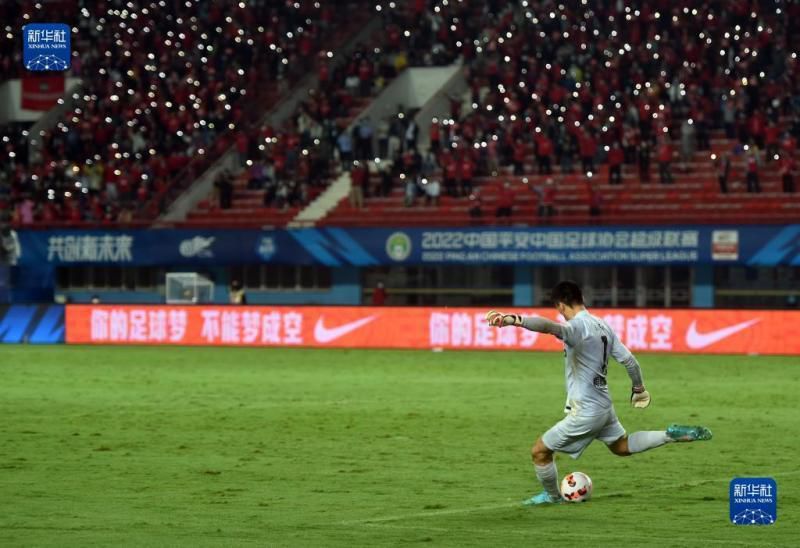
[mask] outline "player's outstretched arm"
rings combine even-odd
[[[537,332],[554,335],[563,339],[564,331],[564,325],[541,317],[524,317],[518,314],[506,314],[493,310],[486,313],[486,319],[489,325],[497,327],[513,326],[520,327]]]

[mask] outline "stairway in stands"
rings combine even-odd
[[[247,188],[249,171],[245,169],[235,177],[232,207],[228,209],[221,209],[212,192],[207,199],[200,201],[180,225],[187,227],[205,227],[228,228],[260,227],[264,226],[277,227],[286,226],[307,204],[299,204],[283,209],[272,207],[265,207],[263,203],[264,191],[260,189],[251,189]],[[346,116],[336,119],[339,127],[348,127],[370,102],[371,98],[354,98]],[[309,201],[314,200],[326,187],[330,181],[325,181],[322,186],[309,188]]]
[[[624,166],[622,185],[608,185],[607,166],[601,166],[592,183],[593,188],[602,195],[602,214],[598,217],[589,216],[589,189],[584,175],[578,173],[561,176],[556,172],[552,177],[556,182],[556,216],[544,220],[537,215],[539,196],[534,190],[548,178],[540,175],[481,177],[475,179],[475,186],[481,189],[483,216],[479,219],[470,218],[469,211],[471,205],[468,199],[442,196],[438,207],[424,205],[424,198],[418,198],[415,206],[403,207],[403,187],[397,180],[389,198],[367,198],[364,211],[353,209],[346,198],[318,224],[326,226],[457,226],[511,224],[537,225],[542,224],[569,225],[596,224],[734,223],[797,222],[800,218],[800,193],[784,194],[776,162],[766,163],[760,170],[761,193],[746,193],[744,158],[732,156],[732,165],[727,194],[720,193],[710,154],[733,150],[735,142],[718,136],[712,142],[712,150],[696,153],[686,172],[682,172],[679,160],[672,163],[673,184],[660,184],[657,163],[652,160],[650,183],[640,183],[636,165]],[[511,220],[495,218],[496,202],[504,181],[510,181],[516,194]],[[531,174],[536,173],[533,154],[527,160],[525,171]]]

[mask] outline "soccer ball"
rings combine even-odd
[[[593,487],[591,478],[587,475],[581,472],[574,472],[565,476],[561,483],[561,493],[563,498],[568,502],[580,502],[587,501],[591,496]]]

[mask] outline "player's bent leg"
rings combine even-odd
[[[531,449],[531,453],[532,459],[535,465],[544,466],[553,461],[554,452],[544,444],[542,437],[539,437]]]
[[[558,472],[553,458],[554,452],[548,447],[544,443],[541,436],[532,447],[531,454],[537,477],[537,478],[546,490],[522,502],[525,505],[535,505],[557,503],[561,502],[561,496],[559,487]]]
[[[632,454],[629,448],[628,437],[627,435],[624,435],[612,443],[607,444],[607,446],[612,453],[619,456],[629,456]]]

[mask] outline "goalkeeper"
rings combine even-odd
[[[487,312],[486,319],[490,325],[498,327],[518,327],[555,336],[564,342],[565,354],[565,371],[567,394],[565,417],[537,439],[532,449],[532,456],[537,477],[545,491],[526,500],[523,504],[534,505],[561,502],[559,481],[553,453],[560,452],[577,459],[593,440],[600,439],[616,455],[627,456],[661,446],[671,442],[685,442],[711,439],[712,433],[705,427],[673,425],[662,431],[641,431],[627,435],[616,415],[607,384],[607,367],[610,356],[625,367],[632,383],[631,402],[634,408],[644,409],[650,405],[651,398],[643,383],[641,369],[635,358],[605,321],[590,314],[585,307],[580,287],[572,281],[562,281],[554,287],[551,294],[551,301],[567,321],[563,324],[539,317],[525,317],[493,311]]]

